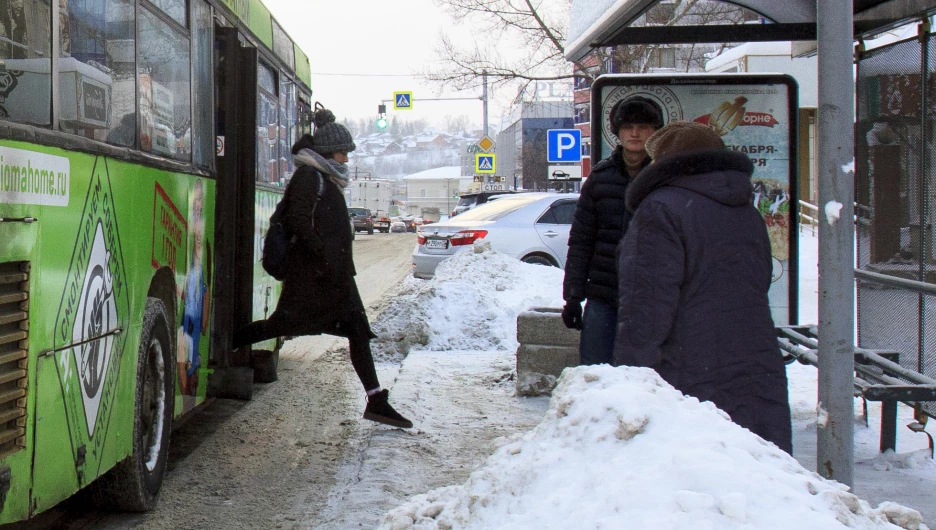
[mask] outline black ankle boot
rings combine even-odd
[[[363,416],[364,419],[397,427],[406,428],[413,428],[413,423],[398,413],[389,405],[388,400],[389,391],[384,389],[379,392],[367,398],[367,404]]]

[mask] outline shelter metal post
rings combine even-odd
[[[854,371],[854,212],[854,89],[853,64],[853,0],[817,1],[818,85],[819,98],[818,121],[819,196],[820,209],[819,246],[819,392],[817,442],[817,473],[853,487],[854,464],[853,399]]]

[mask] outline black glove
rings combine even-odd
[[[567,328],[581,330],[582,328],[582,310],[581,301],[573,299],[571,299],[566,302],[561,314],[563,322]]]

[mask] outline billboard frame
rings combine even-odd
[[[789,133],[789,155],[788,162],[790,209],[787,272],[789,276],[788,293],[788,325],[798,324],[799,276],[799,247],[798,243],[799,227],[798,186],[799,175],[798,158],[798,84],[792,76],[781,74],[700,74],[690,73],[661,75],[657,74],[607,74],[599,76],[591,86],[591,150],[590,159],[592,168],[601,160],[605,142],[603,132],[605,128],[601,96],[604,89],[625,86],[659,85],[668,87],[694,85],[723,86],[750,85],[786,85],[787,94]]]

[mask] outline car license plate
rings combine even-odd
[[[448,241],[444,239],[431,239],[426,241],[425,247],[428,249],[447,249],[448,245]]]
[[[375,225],[375,226],[380,227],[389,227],[389,223],[381,222],[377,222]]]

